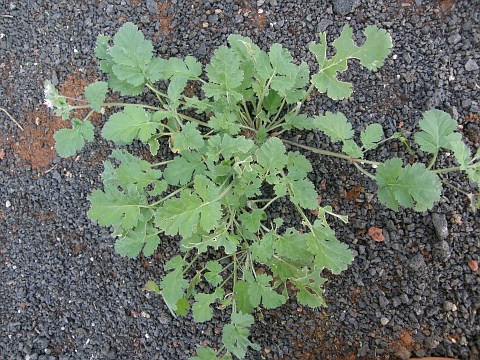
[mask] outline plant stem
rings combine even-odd
[[[164,104],[164,103],[161,97],[167,98],[169,97],[165,94],[161,92],[150,83],[147,83],[146,86],[150,89],[156,94],[158,99],[163,106]]]
[[[264,87],[263,88],[262,92],[260,95],[257,105],[256,112],[257,114],[260,113],[260,112],[262,108],[264,98],[266,94],[269,90],[270,84],[276,72],[275,70],[272,75],[268,80]]]
[[[87,119],[96,111],[92,110],[84,117],[83,121],[89,120]]]
[[[222,345],[216,353],[216,354],[218,358],[218,354],[219,356],[224,349],[225,349],[225,345]]]
[[[174,160],[168,160],[166,161],[160,162],[151,164],[151,165],[149,166],[154,167],[165,165],[173,161]]]
[[[234,264],[233,277],[234,277],[233,282],[233,288],[234,290],[236,285],[237,279],[237,258],[235,253],[233,259],[234,260]],[[232,308],[232,312],[235,313],[236,313],[236,305],[235,294],[233,297]]]
[[[0,110],[4,112],[22,131],[24,131],[24,128],[9,114],[6,109],[0,107]]]
[[[268,202],[267,204],[263,206],[261,210],[265,210],[267,208],[275,201],[281,197],[279,196],[277,196],[275,197],[269,201]]]
[[[184,275],[190,268],[195,262],[198,258],[199,257],[199,253],[197,253],[192,260],[182,272],[182,275]]]
[[[241,250],[239,251],[238,251],[234,253],[226,255],[218,259],[215,259],[215,261],[219,261],[218,262],[223,260],[234,256],[235,255],[239,255],[245,252],[247,250]]]
[[[288,113],[284,115],[281,122],[283,122],[286,117],[292,113],[294,113],[298,114],[302,106],[308,97],[314,89],[314,85],[312,84],[311,84],[306,93],[300,102],[297,103],[297,106],[293,107]]]
[[[174,191],[168,195],[161,199],[149,205],[150,208],[160,204],[169,198],[173,197],[174,196],[178,193],[180,192],[191,185],[192,185],[193,182],[190,182],[190,183]]]
[[[263,202],[268,202],[272,200],[273,199],[256,199],[252,200],[248,200],[248,202],[252,203]]]
[[[101,106],[106,107],[125,107],[129,106],[138,107],[142,107],[147,109],[156,110],[161,110],[163,109],[158,107],[142,104],[123,103],[119,103],[114,102],[110,103],[102,103]],[[83,109],[90,108],[90,105],[79,105],[77,106],[71,106],[71,110],[78,109]]]
[[[287,102],[287,98],[283,98],[282,103],[278,109],[277,113],[274,118],[273,117],[272,123],[275,123],[280,115],[281,111],[282,113],[283,107],[284,107],[286,102]]]
[[[334,152],[326,150],[315,148],[300,144],[293,142],[288,140],[282,139],[282,141],[291,145],[299,147],[310,151],[318,154],[330,156],[340,158],[354,163],[355,162],[368,164],[377,166],[382,164],[381,162],[377,162],[363,159],[358,159],[347,155]]]
[[[461,170],[461,167],[457,166],[456,167],[452,167],[443,169],[431,170],[432,172],[436,174],[445,173]]]
[[[177,115],[181,118],[185,120],[186,120],[190,121],[195,122],[203,126],[211,128],[209,127],[212,127],[208,125],[208,123],[202,121],[192,117],[182,114],[178,113]]]
[[[442,183],[449,187],[466,196],[469,198],[474,194],[470,193],[469,193],[465,191],[450,183],[443,179],[441,179]]]
[[[433,156],[433,157],[430,162],[426,169],[429,170],[432,168],[436,160],[438,153],[437,151]]]
[[[253,123],[253,121],[251,117],[247,106],[244,100],[242,101],[242,105],[244,112],[250,123]]]
[[[353,162],[353,165],[361,172],[368,177],[374,180],[375,180],[375,176],[373,175],[358,164],[359,163]]]

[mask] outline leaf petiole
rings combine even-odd
[[[184,186],[179,188],[163,198],[153,203],[148,206],[150,208],[154,207],[160,204],[166,200],[174,196],[180,192],[187,188],[193,184],[193,181],[188,184]]]
[[[173,159],[171,160],[164,161],[162,162],[154,163],[149,166],[154,167],[165,165],[166,165],[171,162],[173,161]]]
[[[436,174],[446,173],[456,171],[462,170],[460,166],[455,166],[457,167],[443,168],[445,169],[429,170],[432,172]]]

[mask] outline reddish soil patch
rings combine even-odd
[[[352,188],[344,190],[342,190],[342,194],[347,200],[351,201],[355,201],[360,195],[360,194],[364,192],[366,190],[362,187],[352,187]]]
[[[19,132],[19,139],[18,143],[14,145],[14,152],[22,159],[31,165],[33,169],[40,169],[48,167],[56,155],[53,136],[56,131],[69,125],[59,117],[52,116],[49,111],[45,107],[37,108],[32,112],[26,114],[24,132]]]
[[[458,0],[435,0],[430,3],[435,7],[433,11],[436,13],[440,13],[442,17],[443,17],[449,14]],[[415,0],[398,0],[397,4],[403,8],[406,8],[415,6],[415,13],[420,15],[424,10],[426,5],[416,6],[415,5]]]
[[[13,151],[23,160],[30,164],[33,169],[44,169],[50,166],[57,154],[54,148],[55,142],[53,136],[57,130],[70,126],[69,121],[53,115],[52,111],[41,105],[31,112],[27,113],[23,122],[25,132],[18,131],[17,136],[17,142],[13,147]],[[85,87],[96,79],[95,73],[83,74],[79,72],[75,72],[69,75],[59,89],[61,94],[70,97],[76,98],[81,96]],[[87,114],[88,109],[84,109],[73,112],[71,117],[77,117],[81,119]],[[96,124],[101,118],[100,114],[95,114],[90,119]]]
[[[399,336],[399,338],[395,341],[390,342],[389,344],[389,348],[397,350],[405,349],[409,351],[419,350],[420,349],[420,345],[415,343],[415,342],[411,334],[407,329],[403,329]]]
[[[267,25],[267,21],[266,16],[264,12],[259,13],[258,10],[259,10],[257,6],[251,7],[250,2],[246,1],[241,1],[239,5],[240,9],[238,14],[242,14],[250,25],[260,30],[264,30]]]
[[[157,9],[157,15],[156,17],[159,24],[159,29],[157,33],[152,37],[153,42],[156,42],[159,36],[165,35],[167,41],[171,41],[173,37],[171,26],[172,20],[172,14],[169,14],[169,10],[170,6],[168,1],[164,1],[166,2],[156,3]]]
[[[33,216],[34,215],[37,218],[43,223],[51,220],[55,218],[56,216],[55,212],[51,211],[44,212],[38,211],[39,212],[34,212]]]

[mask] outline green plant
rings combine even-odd
[[[416,163],[405,165],[401,158],[393,158],[383,163],[364,159],[365,153],[393,139],[398,139],[411,150],[403,133],[385,139],[381,125],[371,123],[360,133],[360,143],[344,114],[327,112],[313,118],[301,113],[302,106],[314,89],[334,99],[344,99],[352,94],[352,85],[337,79],[338,74],[346,70],[348,59],[356,59],[370,71],[382,66],[392,47],[391,38],[385,31],[372,26],[366,27],[364,44],[358,48],[352,40],[352,29],[347,25],[333,44],[335,55],[328,59],[326,34],[320,35],[320,43],[311,45],[310,50],[316,57],[320,68],[312,77],[306,63],[295,64],[290,53],[279,44],[272,45],[267,53],[247,38],[232,34],[228,39],[229,47],[221,46],[215,52],[202,78],[202,65],[193,57],[162,59],[153,56],[153,46],[132,23],[126,23],[112,39],[99,35],[96,50],[101,69],[108,75],[108,82],[98,81],[86,87],[84,99],[69,99],[60,95],[50,82],[45,87],[46,105],[55,109],[56,114],[68,119],[72,110],[83,108],[92,109],[84,119],[71,119],[72,128],[59,130],[55,135],[57,153],[69,157],[94,138],[94,128],[89,119],[94,112],[102,112],[109,107],[123,107],[123,111],[112,114],[102,128],[102,137],[119,145],[126,145],[138,140],[148,145],[153,157],[158,153],[161,137],[168,137],[173,159],[152,164],[129,153],[125,149],[112,151],[112,161],[105,161],[103,174],[104,190],[94,190],[89,197],[91,208],[87,215],[103,226],[114,226],[115,250],[123,256],[151,255],[161,243],[160,235],[181,236],[180,255],[175,256],[163,266],[167,273],[159,284],[149,280],[145,288],[162,295],[172,315],[186,315],[193,297],[192,313],[195,321],[202,322],[212,319],[214,303],[231,310],[231,323],[224,326],[222,337],[223,346],[217,351],[210,348],[198,349],[196,359],[244,357],[248,348],[259,349],[248,338],[254,310],[261,306],[268,309],[279,307],[293,294],[302,305],[316,307],[324,305],[322,271],[326,269],[335,274],[342,273],[354,259],[347,245],[337,240],[326,216],[334,216],[347,223],[347,217],[335,214],[330,206],[319,206],[315,186],[307,177],[312,167],[305,156],[296,151],[287,151],[285,143],[320,154],[344,159],[377,183],[379,201],[394,211],[400,206],[422,211],[430,209],[440,197],[442,184],[440,173],[462,170],[476,183],[480,182],[479,151],[473,156],[456,131],[457,123],[447,114],[436,109],[426,112],[414,139],[422,151],[432,154],[432,161],[427,165]],[[321,131],[333,141],[342,143],[342,153],[300,145],[280,138],[281,134],[293,129]],[[294,228],[269,215],[270,206],[281,198],[287,198],[303,220]],[[128,95],[139,95],[146,88],[153,92],[159,105],[104,102],[109,89]],[[437,155],[441,149],[453,150],[458,166],[434,170]],[[201,84],[202,98],[185,96],[187,83]],[[200,293],[197,286],[203,280],[209,284],[210,292]],[[206,251],[213,248],[215,252],[211,257]],[[366,169],[376,169],[375,175]]]

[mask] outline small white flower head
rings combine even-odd
[[[47,99],[44,100],[44,106],[45,104],[48,108],[53,109],[53,104],[51,100]]]
[[[46,82],[45,85],[44,91],[45,97],[49,97],[47,96],[49,95],[52,88],[50,83],[48,82]]]

